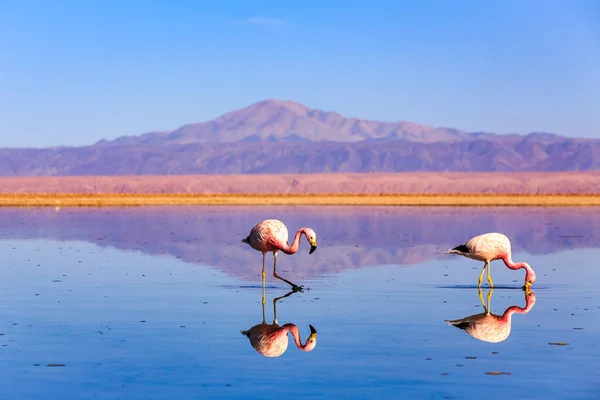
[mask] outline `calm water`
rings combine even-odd
[[[204,398],[407,398],[450,399],[475,398],[580,399],[600,397],[600,346],[596,343],[600,333],[600,251],[598,244],[600,213],[595,209],[484,208],[473,210],[449,208],[262,208],[193,207],[181,208],[0,210],[0,399],[40,398],[169,399]],[[285,297],[276,303],[278,324],[296,323],[303,341],[309,334],[309,323],[318,331],[316,348],[311,352],[299,352],[291,338],[286,352],[278,358],[266,358],[253,349],[248,338],[240,333],[262,322],[260,275],[262,255],[240,242],[256,222],[269,217],[281,218],[292,232],[304,225],[317,231],[319,248],[310,256],[304,240],[297,255],[279,257],[278,273],[311,289]],[[440,253],[479,233],[501,230],[513,240],[514,260],[526,260],[536,269],[538,280],[529,299],[521,289],[525,271],[510,271],[499,261],[491,263],[495,288],[490,299],[490,313],[501,316],[512,305],[529,311],[512,315],[512,329],[507,339],[498,343],[484,342],[445,322],[484,312],[475,284],[483,263]],[[266,322],[273,323],[273,299],[288,294],[288,286],[272,278],[272,257],[267,257]]]

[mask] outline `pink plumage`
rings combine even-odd
[[[444,321],[458,328],[463,330],[474,338],[485,342],[496,343],[506,340],[510,334],[512,317],[513,313],[526,314],[535,305],[536,299],[534,292],[530,292],[525,294],[526,307],[522,308],[517,306],[511,306],[504,312],[502,316],[492,314],[488,308],[484,313],[477,314],[457,320],[446,320]]]
[[[273,323],[267,325],[265,315],[265,289],[263,281],[262,296],[262,323],[258,324],[247,330],[242,330],[241,333],[249,338],[250,343],[255,350],[266,357],[278,357],[286,351],[288,346],[288,333],[291,333],[297,348],[304,352],[312,351],[316,345],[317,331],[312,325],[308,325],[311,333],[303,345],[301,341],[299,331],[296,325],[291,322],[280,327],[277,320],[277,302],[282,299],[292,295],[295,291],[290,292],[283,296],[273,299]]]
[[[275,322],[272,324],[267,324],[264,322],[254,326],[249,330],[241,332],[248,337],[253,348],[261,354],[267,357],[278,357],[286,351],[288,346],[288,333],[291,333],[298,349],[307,352],[313,350],[316,345],[316,329],[311,325],[309,325],[311,333],[306,342],[302,344],[298,328],[295,324],[290,323],[280,326]]]
[[[309,253],[310,255],[317,249],[316,234],[311,228],[302,227],[295,234],[294,240],[291,246],[288,243],[288,231],[284,223],[275,219],[268,219],[257,224],[251,231],[248,237],[241,241],[248,244],[254,249],[263,253],[262,275],[264,279],[265,275],[265,267],[264,265],[266,253],[272,252],[274,256],[274,263],[273,276],[284,281],[292,286],[295,291],[301,291],[302,287],[298,286],[287,280],[277,275],[276,268],[277,253],[281,251],[287,254],[293,254],[298,251],[301,235],[305,235],[311,247]]]
[[[526,272],[524,289],[528,289],[536,280],[536,275],[532,268],[525,262],[516,263],[511,260],[511,247],[510,240],[504,234],[498,233],[488,233],[474,237],[465,243],[446,252],[443,254],[455,254],[484,262],[484,266],[478,281],[478,286],[480,286],[483,278],[484,272],[488,270],[487,279],[491,287],[493,287],[490,272],[490,264],[492,260],[502,259],[507,267],[514,270],[525,268]]]

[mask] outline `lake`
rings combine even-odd
[[[600,252],[599,245],[600,211],[592,208],[260,207],[149,207],[139,208],[67,209],[0,209],[0,399],[50,398],[55,399],[157,399],[218,398],[261,399],[293,398],[554,399],[591,399],[600,397],[600,347],[596,343],[600,333]],[[304,237],[297,255],[278,255],[277,273],[306,288],[276,301],[277,323],[297,325],[302,342],[309,337],[311,324],[317,331],[315,348],[310,353],[298,350],[291,335],[287,349],[278,357],[266,357],[253,348],[249,337],[240,333],[262,323],[261,254],[240,242],[257,222],[270,217],[285,221],[291,236],[303,225],[315,229],[319,248],[311,255]],[[514,261],[527,261],[538,274],[530,296],[521,289],[525,270],[511,271],[499,260],[490,264],[495,287],[489,297],[491,314],[501,316],[509,309],[511,328],[504,340],[494,343],[478,339],[446,322],[485,312],[476,285],[483,263],[442,253],[478,234],[495,231],[505,233],[512,241]],[[289,286],[272,277],[272,255],[266,257],[265,323],[273,324],[274,300],[289,293]],[[482,295],[485,306],[490,292],[484,280]]]

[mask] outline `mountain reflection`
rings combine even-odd
[[[512,317],[514,313],[522,314],[526,314],[532,309],[536,302],[536,295],[532,292],[524,292],[526,305],[524,308],[514,305],[506,309],[502,315],[496,315],[491,313],[490,303],[494,289],[490,289],[487,296],[487,306],[483,301],[481,289],[479,289],[479,296],[484,308],[484,312],[456,320],[446,320],[444,321],[462,330],[474,338],[485,342],[496,343],[506,340],[511,333]]]
[[[288,344],[288,334],[291,334],[296,345],[299,350],[306,352],[312,351],[316,347],[317,335],[317,330],[309,324],[310,334],[304,343],[302,343],[298,327],[292,323],[288,323],[280,326],[277,319],[277,302],[281,299],[289,296],[296,292],[292,291],[283,296],[278,297],[273,299],[273,324],[266,324],[265,306],[266,300],[264,283],[263,281],[262,298],[262,322],[254,326],[248,330],[242,330],[241,333],[248,337],[251,345],[257,352],[267,357],[279,357],[287,350]]]
[[[308,255],[280,256],[280,269],[293,279],[339,272],[371,265],[388,264],[415,264],[440,257],[442,252],[472,236],[483,232],[500,231],[510,237],[515,252],[522,251],[537,254],[556,252],[562,249],[594,247],[598,244],[593,232],[600,230],[600,214],[591,208],[566,209],[552,208],[496,208],[358,207],[215,207],[197,206],[193,207],[161,207],[74,209],[0,209],[0,237],[4,239],[19,239],[82,240],[106,247],[143,252],[152,255],[163,254],[179,258],[186,262],[211,265],[231,275],[253,279],[260,276],[260,268],[246,267],[255,264],[256,253],[239,242],[258,221],[268,218],[281,218],[292,232],[303,226],[311,226],[319,235],[319,249],[311,256],[310,263],[306,262]]]

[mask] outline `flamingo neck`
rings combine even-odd
[[[506,322],[510,322],[513,314],[517,313],[518,314],[524,314],[526,313],[525,309],[515,305],[516,306],[512,306],[507,309],[506,310],[502,316],[502,320]]]
[[[511,256],[511,252],[505,254],[502,258],[505,264],[509,269],[516,270],[523,268],[527,269],[527,273],[528,275],[533,272],[531,268],[528,264],[524,262],[520,262],[516,263],[512,260]]]
[[[297,231],[295,235],[294,240],[291,246],[286,244],[282,246],[281,250],[285,253],[289,255],[293,254],[297,252],[299,248],[300,238],[303,233],[305,233],[304,228],[302,228]]]
[[[510,322],[512,315],[516,313],[519,314],[525,314],[529,312],[534,305],[536,300],[534,296],[526,296],[526,304],[525,308],[520,307],[515,305],[510,307],[506,310],[502,316],[502,319],[505,321]]]
[[[291,323],[289,323],[282,326],[282,328],[286,331],[292,334],[293,337],[296,345],[299,350],[305,351],[308,341],[304,344],[301,343],[300,335],[297,326]]]

